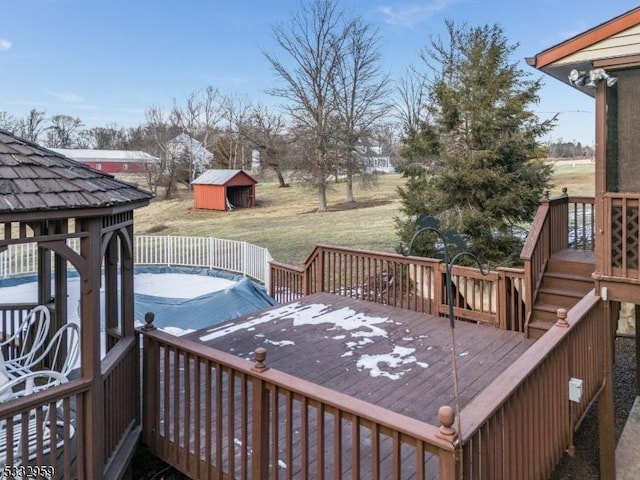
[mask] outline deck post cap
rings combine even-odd
[[[454,443],[457,436],[456,432],[453,426],[455,419],[455,413],[453,408],[445,405],[440,407],[438,411],[438,417],[440,424],[439,431],[437,435],[439,437]]]
[[[255,363],[251,370],[258,372],[264,372],[269,368],[265,364],[267,353],[266,349],[262,347],[259,347],[254,350]]]
[[[156,328],[153,324],[155,318],[155,314],[152,312],[146,312],[144,318],[145,325],[141,328],[145,331],[151,331],[156,329]]]
[[[556,325],[558,326],[567,328],[569,325],[566,319],[567,317],[567,310],[563,308],[558,308],[557,311],[557,320]]]

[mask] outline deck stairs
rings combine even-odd
[[[573,306],[590,291],[594,288],[594,281],[592,277],[594,270],[594,251],[566,249],[552,255],[548,261],[537,291],[535,295],[531,316],[527,329],[527,335],[531,338],[540,338],[557,320],[557,309],[562,308],[568,310]]]

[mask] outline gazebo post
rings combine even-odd
[[[100,341],[100,297],[101,255],[101,218],[90,218],[81,222],[82,230],[89,234],[81,240],[81,256],[87,261],[88,267],[85,275],[81,279],[80,305],[82,358],[81,362],[82,376],[91,380],[91,387],[84,397],[84,446],[87,452],[85,473],[87,478],[102,478],[104,465],[103,450],[104,424],[103,420],[104,416],[103,410],[104,400],[101,374]]]
[[[134,316],[134,262],[133,225],[128,225],[126,230],[131,250],[130,252],[123,243],[120,250],[121,266],[122,315],[122,325],[124,337],[131,337],[135,335],[135,330],[134,325],[135,321]]]

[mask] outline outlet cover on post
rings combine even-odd
[[[583,384],[583,380],[575,378],[571,378],[569,381],[569,399],[574,402],[578,403],[581,401],[582,397]]]

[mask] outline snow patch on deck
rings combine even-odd
[[[199,338],[204,342],[216,339],[243,330],[249,331],[259,325],[276,320],[293,320],[293,327],[308,325],[318,325],[329,324],[329,331],[341,331],[345,330],[350,333],[351,337],[387,337],[387,331],[378,326],[388,321],[388,317],[374,317],[357,312],[351,308],[345,307],[335,311],[331,311],[329,306],[322,304],[303,305],[299,302],[295,302],[254,317],[248,317],[247,321],[226,325],[208,330],[207,334]]]
[[[370,316],[347,307],[332,311],[330,305],[316,304],[305,305],[300,302],[295,302],[255,316],[248,317],[245,321],[227,324],[212,328],[199,339],[204,342],[221,338],[240,331],[254,331],[257,326],[277,321],[292,320],[292,327],[311,326],[326,326],[326,331],[331,333],[323,338],[341,342],[347,350],[340,357],[354,357],[358,371],[368,370],[371,377],[385,377],[392,380],[398,380],[413,367],[428,368],[430,364],[419,362],[414,353],[417,349],[395,345],[392,352],[379,354],[361,354],[363,347],[375,343],[375,338],[389,338],[384,324],[403,325],[386,317]],[[294,345],[294,341],[286,340],[279,341],[268,339],[262,333],[253,335],[266,343],[278,346]],[[410,342],[417,340],[407,327],[401,340]],[[281,328],[280,332],[286,332],[288,328]],[[419,335],[420,339],[428,337]]]
[[[416,357],[413,354],[416,349],[407,347],[395,346],[391,353],[370,355],[366,354],[361,356],[356,365],[359,370],[368,369],[371,377],[386,377],[392,380],[399,380],[403,375],[411,370],[411,368],[400,368],[411,364],[415,364],[423,368],[427,368],[428,364],[422,362],[418,362]],[[383,369],[381,365],[387,365],[388,369]],[[388,370],[392,369],[396,371]]]

